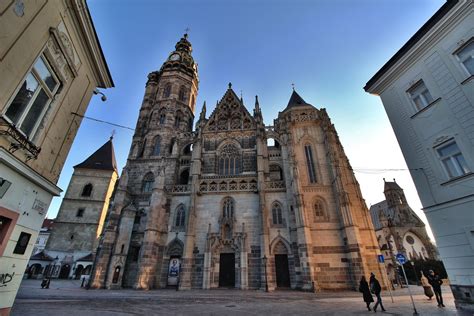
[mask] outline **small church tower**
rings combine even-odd
[[[56,276],[62,278],[78,277],[82,274],[89,274],[91,266],[86,270],[87,266],[92,265],[92,259],[98,245],[98,240],[103,228],[109,204],[118,176],[112,138],[84,161],[74,167],[74,172],[61,205],[50,237],[46,246],[45,251],[51,258],[58,257],[56,264],[60,265],[60,269],[56,269]]]

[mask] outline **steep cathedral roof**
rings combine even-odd
[[[106,170],[117,170],[117,168],[115,156],[114,149],[112,141],[112,136],[109,141],[108,141],[84,161],[73,168],[93,169]]]
[[[311,104],[307,103],[304,100],[294,89],[293,91],[287,106],[284,111],[285,111],[291,108],[303,106],[312,106]]]

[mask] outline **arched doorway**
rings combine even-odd
[[[66,279],[70,276],[69,275],[71,269],[71,266],[68,264],[64,264],[61,268],[59,275],[59,279]]]
[[[284,243],[280,239],[275,245],[273,249],[274,256],[275,262],[275,266],[276,284],[277,288],[290,288],[290,277],[288,259],[288,250]]]
[[[80,264],[76,266],[75,273],[75,279],[80,279],[80,277],[82,273],[84,268],[83,265]]]
[[[179,278],[181,270],[181,261],[184,245],[180,239],[176,238],[169,244],[167,253],[169,257],[167,276],[167,286],[179,286]]]

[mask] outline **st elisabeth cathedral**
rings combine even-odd
[[[325,109],[316,109],[293,90],[286,108],[279,113],[272,126],[265,126],[259,102],[256,96],[253,114],[249,112],[230,84],[211,114],[207,117],[205,103],[193,130],[195,106],[199,83],[197,66],[192,57],[192,47],[185,33],[159,71],[149,74],[130,151],[109,210],[97,252],[91,282],[93,288],[124,288],[149,289],[177,286],[181,289],[209,289],[221,287],[244,289],[285,288],[308,290],[339,290],[356,288],[361,277],[374,272],[382,283],[386,282],[385,268],[377,263],[377,256],[380,252],[370,215],[353,172],[335,129]],[[272,146],[267,145],[270,138],[274,141]]]

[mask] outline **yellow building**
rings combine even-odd
[[[81,122],[81,118],[70,113],[84,114],[96,88],[113,88],[113,82],[100,46],[85,0],[46,1],[48,0],[24,1],[0,1],[0,197],[0,283],[0,315],[8,314],[12,305],[40,228],[52,198],[59,195],[61,190],[56,184],[68,153]]]

